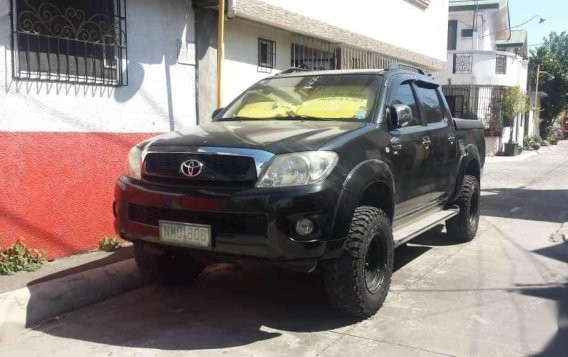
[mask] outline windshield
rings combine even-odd
[[[328,120],[369,121],[374,111],[378,91],[380,87],[381,77],[375,74],[369,74],[329,75],[320,75],[300,76],[265,79],[248,89],[224,110],[222,117],[216,120]]]

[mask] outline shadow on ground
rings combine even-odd
[[[481,210],[481,214],[486,216],[511,218],[515,219],[561,223],[568,220],[565,213],[568,202],[568,190],[536,190],[521,188],[514,189],[508,188],[482,189]]]
[[[561,356],[566,355],[568,348],[568,282],[551,286],[541,286],[529,287],[518,292],[522,294],[542,298],[555,301],[557,310],[556,313],[558,317],[558,330],[556,335],[543,350],[536,356]],[[568,241],[559,244],[534,251],[537,254],[566,263],[568,263]]]
[[[531,286],[525,287],[515,292],[526,295],[551,300],[555,302],[556,308],[555,314],[558,316],[558,329],[555,336],[553,337],[540,353],[535,354],[535,356],[541,356],[545,357],[550,356],[565,356],[568,349],[568,283],[567,283],[548,286]]]
[[[167,288],[150,285],[132,292],[88,307],[41,326],[43,332],[60,337],[118,346],[148,348],[168,350],[188,350],[219,349],[246,345],[280,336],[282,331],[295,334],[333,330],[349,326],[358,321],[331,308],[327,301],[320,278],[317,274],[301,274],[262,265],[249,263],[238,267],[231,265],[218,265],[209,267],[198,280],[184,288]],[[425,243],[448,239],[438,228],[417,239],[417,244],[401,247],[396,250],[396,270],[418,259],[431,248]]]

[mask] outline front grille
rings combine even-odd
[[[199,212],[186,210],[145,206],[130,204],[128,208],[128,220],[152,226],[159,226],[159,220],[165,220],[177,222],[211,225],[213,235],[231,235],[240,234],[265,235],[267,231],[267,219],[265,215],[255,214],[214,213],[208,212]]]
[[[146,181],[179,184],[185,184],[215,186],[227,186],[226,183],[231,182],[229,186],[233,185],[238,186],[249,186],[256,181],[256,168],[254,159],[251,157],[227,155],[221,155],[182,153],[149,153],[144,160],[143,177]],[[181,173],[181,166],[185,161],[193,159],[200,161],[203,165],[203,169],[199,175],[194,177],[188,177]]]

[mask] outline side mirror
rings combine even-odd
[[[224,107],[220,107],[222,108],[218,108],[213,111],[211,115],[211,119],[215,119],[215,118],[218,114],[224,110]]]
[[[401,128],[411,126],[414,121],[414,117],[411,109],[409,106],[401,104],[396,104],[391,106],[391,121],[394,128]]]

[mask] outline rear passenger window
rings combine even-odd
[[[422,103],[422,107],[427,124],[431,124],[443,122],[445,118],[444,117],[443,109],[436,89],[432,88],[428,88],[417,86],[416,88],[418,97]]]

